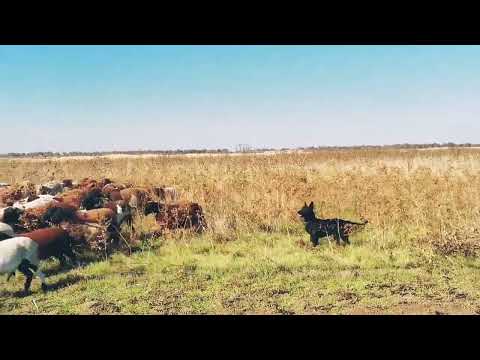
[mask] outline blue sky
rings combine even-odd
[[[480,46],[0,46],[0,152],[63,151],[93,151],[150,149],[233,148],[238,144],[248,144],[254,147],[278,147],[447,142],[465,142],[480,143],[480,66]]]

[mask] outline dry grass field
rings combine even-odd
[[[36,183],[65,178],[104,177],[138,184],[175,186],[183,199],[195,201],[203,206],[209,226],[208,232],[200,236],[184,232],[169,234],[161,238],[145,239],[141,249],[131,255],[117,254],[107,260],[92,261],[84,267],[58,273],[58,263],[52,260],[43,265],[54,290],[45,294],[40,293],[38,281],[34,279],[31,296],[20,298],[14,295],[22,286],[22,275],[11,281],[0,280],[0,313],[37,314],[99,314],[116,313],[139,314],[301,314],[324,313],[334,314],[431,313],[477,313],[480,309],[480,149],[451,149],[447,150],[356,150],[283,153],[264,155],[101,157],[70,159],[0,159],[0,181],[13,182],[30,180]],[[364,230],[352,236],[350,246],[340,247],[325,240],[316,248],[312,247],[296,212],[306,202],[314,201],[317,217],[328,218],[337,217],[357,221],[362,217],[370,221]],[[135,224],[146,233],[153,219],[138,217]]]

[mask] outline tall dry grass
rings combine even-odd
[[[305,201],[314,201],[318,217],[338,217],[357,220],[362,216],[371,221],[362,240],[380,246],[394,246],[400,242],[420,244],[432,243],[446,252],[460,250],[465,243],[471,249],[476,247],[480,226],[480,151],[476,149],[436,150],[365,150],[278,154],[269,156],[256,155],[199,157],[167,156],[128,158],[55,159],[35,160],[0,159],[0,181],[15,182],[27,179],[37,183],[61,178],[107,177],[120,181],[128,181],[143,185],[154,184],[172,185],[178,188],[184,199],[197,201],[204,207],[213,236],[233,240],[239,233],[265,231],[299,234],[304,231],[295,213]]]

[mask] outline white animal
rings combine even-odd
[[[13,204],[13,207],[15,207],[23,210],[39,208],[44,207],[50,204],[54,203],[58,203],[58,201],[54,199],[54,195],[39,195],[39,198],[35,200],[29,202],[25,202],[25,200],[19,201]]]
[[[10,225],[0,222],[0,242],[3,234],[4,236],[11,238],[15,236],[13,229]]]
[[[0,242],[0,274],[9,274],[7,282],[17,269],[26,276],[26,280],[24,288],[25,292],[28,292],[34,275],[36,275],[40,278],[42,290],[45,291],[47,287],[44,274],[38,269],[39,264],[38,245],[35,241],[27,237],[15,237]]]

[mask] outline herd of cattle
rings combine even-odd
[[[38,269],[39,261],[53,257],[58,259],[63,267],[68,261],[76,261],[75,251],[82,248],[107,254],[129,243],[122,235],[120,230],[123,224],[129,225],[134,233],[133,217],[137,212],[144,215],[155,214],[158,232],[183,228],[201,232],[207,227],[202,208],[199,204],[193,202],[179,201],[176,188],[161,186],[137,187],[131,184],[115,183],[108,179],[99,180],[87,178],[77,182],[66,180],[37,185],[30,182],[14,185],[0,183],[0,274],[8,274],[8,280],[18,270],[26,276],[25,292],[28,293],[34,273],[41,279],[43,291],[47,289],[43,273]]]

